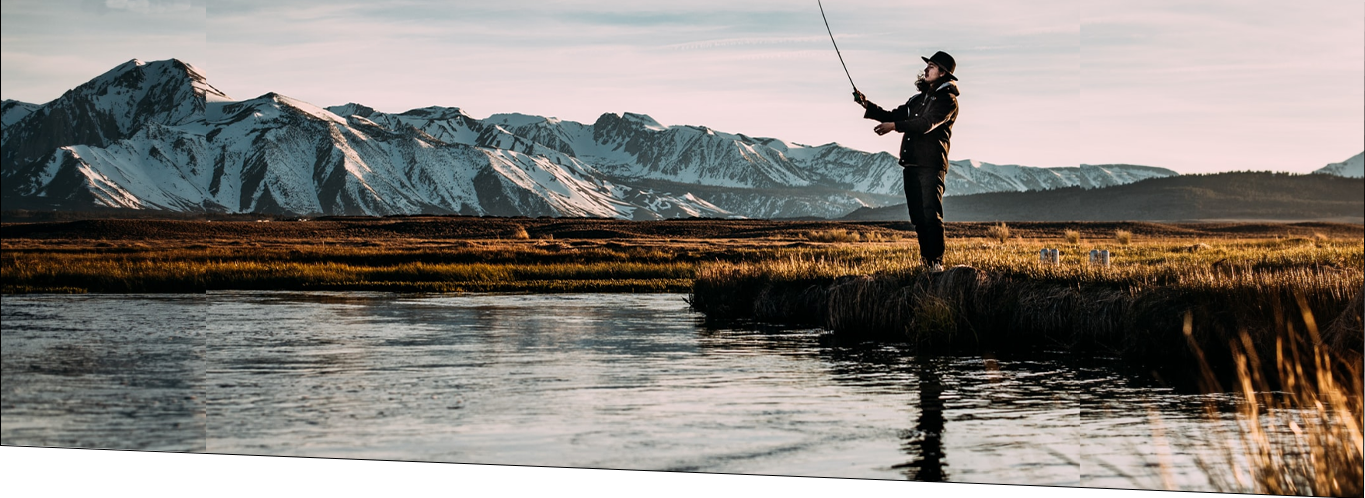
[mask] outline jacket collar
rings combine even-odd
[[[932,95],[945,92],[955,95],[960,95],[959,89],[955,81],[949,80],[935,85],[931,91],[927,92],[921,92],[914,95],[927,94]]]

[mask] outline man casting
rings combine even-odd
[[[927,65],[915,82],[919,93],[913,96],[903,105],[888,111],[871,102],[859,91],[854,90],[854,100],[865,109],[864,118],[880,121],[873,130],[880,135],[895,131],[903,134],[898,163],[903,167],[904,187],[910,216],[918,237],[922,263],[932,271],[942,271],[945,246],[942,200],[944,181],[947,172],[951,130],[959,111],[957,98],[959,91],[955,82],[955,60],[947,53],[940,51],[929,58],[921,57]]]

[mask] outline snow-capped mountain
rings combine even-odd
[[[6,100],[3,105],[3,196],[8,207],[39,199],[50,205],[198,211],[334,214],[458,213],[476,215],[583,216],[643,219],[682,217],[838,217],[856,209],[903,203],[901,169],[891,154],[856,151],[833,143],[811,146],[718,131],[702,126],[664,126],[642,113],[604,114],[592,124],[519,114],[498,114],[479,120],[454,107],[428,107],[391,115],[356,103],[324,108],[275,93],[237,102],[209,84],[201,71],[178,60],[145,63],[134,59],[42,105]],[[1079,186],[1102,187],[1176,173],[1159,168],[1125,165],[1037,168],[955,160],[947,178],[947,195]]]
[[[1042,190],[1079,186],[1086,189],[1107,187],[1131,183],[1144,179],[1174,176],[1179,173],[1163,168],[1133,165],[1082,165],[1075,167],[1042,168],[1011,165],[999,165],[971,160],[950,161],[949,173],[945,179],[945,194],[962,195],[995,192]]]
[[[1344,161],[1330,164],[1312,172],[1316,174],[1329,174],[1346,177],[1355,178],[1360,178],[1365,177],[1365,151]]]

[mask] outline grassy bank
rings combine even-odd
[[[580,247],[560,243],[510,242],[453,243],[442,247],[390,248],[360,244],[288,244],[232,247],[141,243],[72,248],[10,248],[0,259],[0,271],[6,292],[200,292],[219,289],[271,290],[380,290],[405,292],[525,291],[546,292],[683,292],[689,290],[699,255],[683,252],[666,254],[656,249],[616,244],[596,244]]]
[[[947,261],[955,266],[942,273],[923,272],[913,252],[874,247],[848,247],[748,264],[716,263],[702,269],[695,280],[692,305],[713,318],[741,318],[827,328],[842,336],[907,341],[929,351],[1022,351],[1043,349],[1085,351],[1139,358],[1188,360],[1189,350],[1180,329],[1183,315],[1192,314],[1199,344],[1223,344],[1245,329],[1262,350],[1271,347],[1275,323],[1282,323],[1285,306],[1301,296],[1314,316],[1338,318],[1362,292],[1362,242],[1321,238],[1286,238],[1277,240],[1155,240],[1122,245],[1106,243],[959,241],[950,244]],[[1089,249],[1102,246],[1113,252],[1113,267],[1102,268],[1085,264]],[[1044,247],[1060,248],[1062,264],[1055,266],[1038,263],[1038,250]],[[1339,334],[1354,334],[1354,354],[1360,354],[1359,328]],[[1351,340],[1336,341],[1349,348]]]

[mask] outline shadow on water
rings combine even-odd
[[[842,344],[831,334],[823,333],[813,337],[808,329],[795,329],[763,323],[732,321],[721,323],[709,322],[702,335],[714,341],[709,344],[711,348],[730,350],[750,348],[768,353],[791,354],[796,351],[806,351],[818,355],[828,363],[834,376],[856,386],[895,391],[911,391],[917,395],[912,405],[917,413],[913,427],[897,431],[901,441],[900,450],[908,457],[907,461],[889,466],[911,480],[929,482],[942,482],[950,480],[944,446],[945,410],[943,377],[948,361],[940,357],[908,354],[902,346],[879,343]],[[737,329],[749,332],[736,334]]]
[[[832,362],[837,378],[848,379],[860,384],[866,384],[863,379],[878,378],[895,371],[887,381],[895,382],[895,386],[885,386],[893,389],[913,392],[916,396],[911,405],[916,413],[913,427],[897,431],[901,441],[900,448],[909,460],[890,466],[910,480],[929,482],[948,482],[951,477],[946,470],[948,463],[944,445],[945,427],[945,375],[949,373],[949,358],[920,355],[910,355],[900,346],[862,344],[826,349],[823,356]],[[822,337],[821,343],[827,345],[833,342]]]
[[[893,468],[901,469],[909,479],[918,481],[939,482],[949,480],[944,468],[946,464],[943,446],[944,424],[944,403],[942,397],[944,389],[935,358],[918,358],[915,363],[915,370],[917,374],[918,414],[915,429],[903,432],[902,437],[904,441],[901,449],[912,459],[906,463],[894,465]]]

